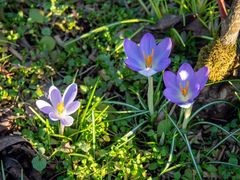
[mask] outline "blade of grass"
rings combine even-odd
[[[223,143],[229,138],[233,136],[235,134],[240,131],[240,128],[235,131],[231,133],[223,139],[210,150],[208,152],[206,155],[208,155]]]
[[[96,111],[96,109],[102,101],[103,97],[102,97],[98,99],[98,101],[93,104],[88,110],[88,112],[90,112],[94,110],[95,112],[99,112],[101,111]],[[86,119],[90,119],[91,117],[91,113],[88,113],[85,118]]]
[[[72,141],[72,138],[64,136],[65,135],[55,134],[50,134],[51,137],[55,137],[68,140],[71,141]]]
[[[154,0],[149,0],[150,4],[154,11],[158,19],[160,19],[162,16],[160,10],[158,6],[160,4],[157,4],[156,0],[152,1]]]
[[[136,94],[139,101],[144,110],[147,110],[147,108],[144,102],[142,97],[140,96],[139,92],[135,91],[134,89],[130,88],[131,91],[135,94]]]
[[[140,127],[145,123],[148,121],[144,121],[142,122],[135,127],[130,131],[123,136],[127,138],[129,137],[135,133],[139,127]]]
[[[240,79],[231,79],[229,80],[222,80],[217,82],[207,83],[206,86],[210,86],[210,85],[222,83],[227,82],[240,82]]]
[[[42,118],[40,114],[35,111],[30,105],[29,108],[39,119],[42,123],[46,124],[46,121]]]
[[[218,161],[210,161],[212,162],[207,162],[207,164],[220,164],[228,166],[233,166],[239,168],[240,168],[240,165],[230,163],[226,162]]]
[[[233,93],[236,95],[239,101],[240,101],[240,96],[237,92]]]
[[[158,111],[159,112],[161,112],[164,107],[170,103],[170,101],[166,100],[164,101],[166,102],[163,102]]]
[[[148,15],[150,15],[150,13],[146,6],[142,0],[138,0],[138,1],[143,8],[147,14]]]
[[[175,169],[183,166],[185,164],[178,164],[176,165],[175,165],[165,170],[164,173],[161,172],[160,176],[165,173],[169,172]]]
[[[145,112],[146,110],[133,111],[129,110],[123,111],[119,111],[115,110],[117,111],[108,111],[108,113],[117,114],[123,114],[136,113]],[[149,112],[148,109],[147,111]]]
[[[233,83],[229,81],[228,83],[236,90],[234,91],[240,92],[240,89],[233,84]]]
[[[221,130],[227,134],[230,134],[230,132],[229,132],[220,126],[216,124],[209,122],[205,121],[203,122],[198,122],[192,125],[192,127],[196,125],[203,124],[211,125],[216,127],[217,128]],[[240,141],[234,136],[232,136],[233,139],[239,143],[240,143]]]
[[[191,0],[191,6],[194,14],[197,14],[198,11],[197,10],[196,0]]]
[[[161,3],[161,8],[163,12],[163,14],[169,14],[168,2],[167,1],[169,0],[163,0]]]
[[[89,98],[87,105],[84,110],[82,115],[80,124],[79,125],[78,129],[79,131],[82,127],[88,111],[93,98],[99,81],[99,79],[97,79],[97,82],[96,82],[92,91]]]
[[[91,125],[88,125],[88,127],[84,129],[80,130],[77,130],[79,131],[72,133],[70,136],[69,134],[69,138],[70,138],[81,133],[89,130],[90,132],[91,127],[92,129]],[[101,111],[94,111],[96,114],[96,112],[100,112],[100,113],[95,119],[95,123],[105,114],[103,113],[107,113],[106,112],[109,107],[108,105],[106,108]],[[95,130],[96,128],[96,126],[99,126],[97,125],[95,125]],[[94,110],[89,110],[92,111]]]
[[[88,156],[82,154],[76,153],[71,153],[68,155],[73,156],[89,159],[88,158]]]
[[[5,172],[4,169],[2,159],[1,162],[1,168],[2,180],[6,180]]]
[[[186,46],[184,42],[184,41],[181,36],[175,28],[171,28],[170,31],[171,33],[175,38],[179,43],[180,41],[180,43],[183,47],[187,47]]]
[[[161,175],[167,172],[171,163],[173,155],[175,143],[175,139],[177,135],[176,132],[175,132],[172,139],[171,148],[170,153],[167,164],[166,165],[162,172],[159,174]]]
[[[160,102],[162,97],[161,94],[162,90],[161,92],[162,85],[162,81],[163,77],[162,79],[163,74],[163,72],[160,77],[156,88],[154,93],[154,97],[156,97],[155,100],[154,106],[156,107]]]
[[[102,103],[109,104],[121,105],[124,106],[129,107],[138,111],[140,111],[140,109],[134,106],[123,102],[113,101],[102,101]]]
[[[100,110],[100,114],[95,118],[96,123],[103,115],[104,117],[104,112],[105,114],[108,109],[110,107],[108,106],[101,111]],[[96,112],[96,111],[95,110],[95,112]]]
[[[190,118],[189,117],[189,122],[201,111],[206,108],[212,105],[217,104],[223,103],[228,104],[234,107],[235,106],[231,103],[227,101],[221,100],[216,100],[218,101],[214,101],[207,104],[201,107],[193,113],[192,114]]]
[[[202,177],[199,169],[193,154],[190,144],[187,137],[185,133],[181,131],[177,125],[168,113],[167,114],[167,115],[170,120],[181,136],[186,144],[191,157],[193,163],[198,175],[199,179],[202,180]]]
[[[197,164],[194,156],[189,142],[187,137],[185,133],[184,134],[184,135],[188,149],[192,160],[198,175],[199,179],[201,180],[202,178],[202,177]]]
[[[1,43],[6,43],[19,47],[19,45],[10,41],[5,40],[1,39],[0,42]]]
[[[196,15],[201,24],[210,32],[211,31],[205,21],[197,14]]]
[[[125,141],[124,142],[117,146],[116,147],[117,149],[121,147],[126,144],[134,138],[136,136],[132,136],[132,137],[126,139],[128,140],[123,140],[123,136],[121,139],[121,140]]]
[[[119,148],[128,142],[135,137],[136,136],[134,136],[130,138],[129,137],[133,135],[134,133],[135,135],[135,133],[139,127],[140,127],[145,123],[148,121],[144,121],[142,122],[135,127],[130,131],[124,135],[124,136],[119,139],[124,141],[124,142],[118,145],[116,148]],[[126,139],[128,140],[125,140]]]
[[[92,135],[93,149],[93,156],[95,160],[95,156],[96,144],[96,140],[95,125],[95,120],[94,111],[92,111]]]
[[[64,46],[67,46],[75,42],[88,37],[92,35],[100,32],[105,31],[112,27],[119,25],[131,23],[139,23],[141,22],[154,23],[153,21],[145,19],[127,19],[129,20],[124,20],[116,22],[103,26],[97,28],[85,34],[81,35],[81,36],[76,38],[72,40],[70,40],[64,43]]]
[[[148,114],[148,111],[143,111],[145,112],[142,112],[128,116],[123,117],[114,119],[112,120],[107,120],[107,122],[113,122],[117,121],[131,118],[146,114]]]
[[[23,180],[24,180],[23,175],[23,169],[21,167],[21,175],[20,179]]]
[[[13,55],[7,55],[9,56],[5,56],[1,58],[0,57],[0,62],[2,62],[7,59],[11,57]]]
[[[213,41],[215,39],[212,37],[204,35],[199,35],[201,36],[194,36],[194,38],[200,38],[205,39],[211,41]]]
[[[179,133],[183,139],[186,144],[186,141],[183,135],[183,133],[179,128],[175,122],[167,112],[165,110],[166,115],[167,114],[169,120],[170,118],[170,120],[176,129]]]

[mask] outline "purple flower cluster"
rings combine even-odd
[[[166,38],[161,41],[157,46],[155,40],[152,34],[148,33],[142,37],[139,47],[136,43],[128,39],[125,39],[124,44],[124,50],[127,56],[125,63],[127,67],[133,70],[138,72],[143,75],[149,77],[153,75],[158,72],[165,70],[169,66],[171,61],[169,57],[171,50],[172,46],[172,42],[170,38]],[[190,107],[193,103],[195,98],[199,95],[200,92],[204,87],[208,79],[208,67],[203,67],[196,72],[195,73],[190,64],[184,63],[179,69],[176,75],[169,71],[165,71],[163,78],[166,89],[164,91],[164,96],[170,101],[177,104],[181,107],[186,108]]]
[[[169,57],[172,47],[172,42],[170,38],[165,38],[158,44],[156,44],[156,41],[152,34],[148,33],[142,37],[139,45],[129,39],[125,39],[124,44],[124,49],[127,56],[125,63],[129,68],[140,73],[145,76],[150,77],[155,74],[164,70],[170,65],[171,61]],[[166,71],[163,76],[164,83],[166,88],[163,93],[166,98],[170,101],[179,105],[180,107],[187,108],[191,106],[196,98],[204,87],[208,79],[208,67],[203,67],[196,72],[195,73],[193,69],[190,64],[184,63],[179,69],[176,75],[172,72]],[[59,89],[52,85],[49,90],[49,96],[51,104],[45,101],[41,100],[37,100],[36,103],[37,107],[44,113],[47,114],[52,121],[56,121],[60,120],[61,126],[72,126],[74,119],[70,115],[77,111],[80,105],[80,102],[75,100],[77,93],[77,85],[74,83],[67,87],[62,97]]]

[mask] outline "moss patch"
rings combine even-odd
[[[196,66],[196,68],[199,68],[203,66],[207,66],[208,67],[210,72],[209,75],[209,80],[214,81],[212,82],[218,81],[223,79],[227,76],[232,73],[235,62],[236,54],[236,45],[232,46],[233,45],[223,45],[219,39],[214,42],[206,46],[201,49],[199,54],[198,59]]]

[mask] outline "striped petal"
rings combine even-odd
[[[67,107],[68,105],[69,104],[73,102],[77,95],[77,84],[75,83],[73,83],[67,87],[63,95],[64,106]]]
[[[57,105],[61,102],[62,102],[62,99],[61,94],[59,90],[59,89],[54,86],[51,86],[49,90],[49,97],[54,109],[57,109]]]
[[[48,102],[41,100],[37,100],[36,103],[36,105],[40,110],[41,111],[46,114],[48,114],[53,111],[54,111],[52,107]]]
[[[72,114],[77,111],[80,105],[80,102],[79,101],[75,101],[69,104],[68,105],[67,107],[66,105],[66,115],[68,115]]]

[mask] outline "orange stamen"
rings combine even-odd
[[[187,80],[186,86],[187,87],[183,88],[181,82],[180,85],[180,89],[183,96],[184,96],[185,98],[188,93],[189,86],[189,82]]]
[[[154,49],[152,49],[151,56],[150,54],[147,58],[145,52],[144,54],[144,60],[147,68],[151,68],[152,66],[152,61],[154,54]]]

